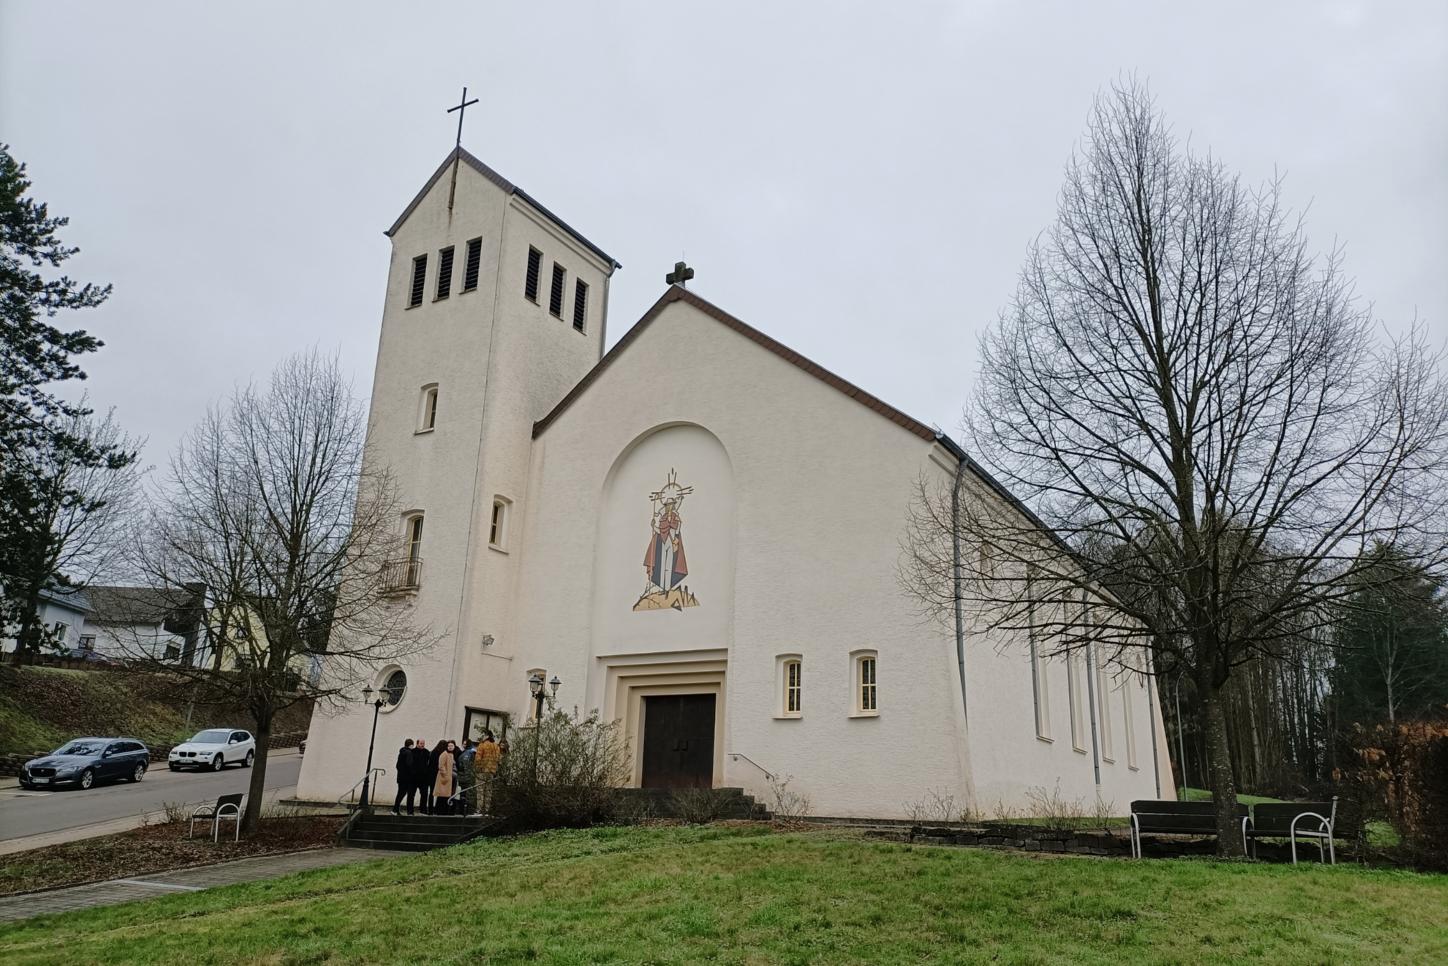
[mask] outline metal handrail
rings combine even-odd
[[[761,771],[769,781],[775,781],[778,776],[763,767],[743,753],[731,753],[728,755],[735,760],[743,759]]]
[[[349,804],[355,804],[355,793],[359,787],[370,778],[372,779],[369,788],[376,788],[376,777],[380,774],[386,774],[386,768],[379,766],[374,768],[360,779],[337,799],[338,806],[345,806]]]

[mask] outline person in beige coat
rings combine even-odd
[[[433,814],[447,814],[449,809],[448,800],[453,792],[454,768],[454,756],[449,750],[450,742],[440,741],[434,750],[436,758],[436,776],[433,786],[433,799],[434,803]]]

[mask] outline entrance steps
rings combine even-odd
[[[384,809],[356,814],[346,827],[343,838],[347,845],[354,847],[401,851],[426,851],[467,841],[503,821],[495,816],[473,816],[393,815]]]
[[[617,789],[623,810],[645,817],[670,818],[682,818],[680,798],[687,796],[710,795],[709,806],[717,819],[766,820],[769,816],[767,808],[738,787],[721,787],[710,789],[627,788]]]

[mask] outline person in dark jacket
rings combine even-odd
[[[405,797],[408,815],[414,814],[414,798],[417,788],[413,773],[414,769],[413,740],[407,738],[399,750],[396,763],[396,772],[397,792],[391,814],[400,815],[400,809]]]
[[[432,806],[432,779],[430,775],[430,764],[431,760],[425,739],[417,739],[412,750],[413,764],[411,775],[418,791],[419,801],[419,808],[423,814],[430,814]]]
[[[446,750],[446,740],[439,740],[428,755],[427,768],[425,779],[428,787],[429,805],[429,814],[439,814],[439,808],[443,803],[438,801],[436,791],[436,783],[440,757]]]

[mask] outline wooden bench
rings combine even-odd
[[[1131,803],[1131,836],[1132,854],[1134,858],[1142,858],[1141,835],[1146,834],[1200,835],[1217,835],[1215,804],[1211,801],[1165,801],[1139,800]],[[1247,806],[1238,803],[1234,814],[1240,825],[1244,851],[1247,845],[1247,831],[1250,824]]]
[[[1253,842],[1253,856],[1256,857],[1256,842],[1262,838],[1286,838],[1290,841],[1293,864],[1297,864],[1297,839],[1316,840],[1322,862],[1335,864],[1334,838],[1337,815],[1337,797],[1325,802],[1302,802],[1260,803],[1253,807],[1251,825],[1247,835]]]

